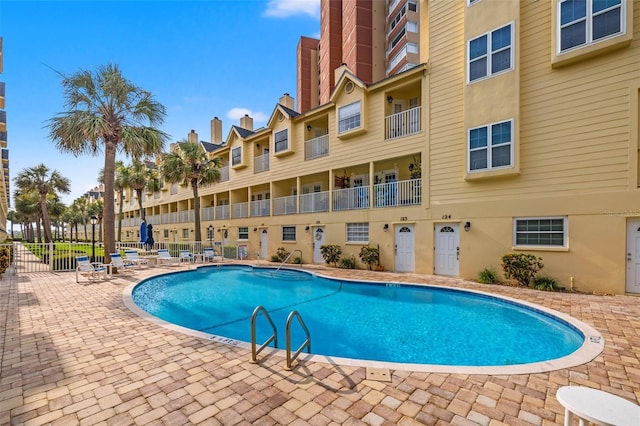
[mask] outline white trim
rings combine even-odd
[[[502,26],[498,27],[469,39],[467,42],[466,57],[466,64],[467,72],[466,78],[467,84],[471,84],[480,81],[514,70],[515,54],[515,21],[512,21]],[[491,49],[491,37],[492,33],[506,27],[510,27],[510,43],[508,47],[510,51],[509,67],[494,73],[491,72],[491,59],[493,54],[501,52],[507,49],[507,47],[502,48],[494,52]],[[470,43],[475,40],[476,40],[484,36],[487,36],[487,48],[485,56],[487,61],[486,68],[486,75],[471,80],[470,71],[471,60],[470,57]]]
[[[514,217],[512,224],[512,236],[513,248],[520,249],[526,248],[534,250],[537,249],[564,248],[568,248],[569,244],[568,221],[568,216],[538,216],[534,217]],[[517,244],[517,221],[538,220],[557,220],[559,219],[563,220],[563,245],[555,245],[551,244],[547,245],[535,245]]]
[[[485,125],[469,128],[467,132],[467,173],[476,173],[513,168],[514,164],[515,132],[514,119],[504,120],[486,124]],[[510,165],[491,167],[491,161],[492,157],[491,153],[492,147],[491,141],[492,137],[492,126],[499,124],[505,123],[510,121],[511,133],[509,146],[511,147],[510,152]],[[487,151],[487,167],[479,169],[471,170],[471,156],[470,137],[473,130],[481,129],[482,128],[487,128],[487,144],[485,148]],[[502,146],[507,145],[504,142]]]

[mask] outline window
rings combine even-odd
[[[286,129],[275,133],[274,137],[275,143],[275,153],[279,152],[284,151],[289,149],[288,140],[288,129]]]
[[[346,242],[369,242],[369,223],[347,223],[346,234]]]
[[[177,194],[178,192],[178,184],[176,183],[172,183],[170,189],[170,194],[173,195]]]
[[[282,229],[282,241],[296,241],[296,227],[294,226],[283,226]]]
[[[567,237],[567,217],[550,217],[548,218],[522,218],[514,220],[514,246],[539,246],[566,247]]]
[[[625,1],[619,0],[565,0],[558,3],[559,11],[558,15],[559,23],[559,53],[573,48],[594,43],[611,36],[624,33],[625,29]]]
[[[480,171],[508,167],[512,166],[513,140],[513,120],[492,124],[486,126],[475,128],[469,130],[469,171]]]
[[[170,230],[166,229],[163,231],[163,235],[165,239],[169,238],[169,231]]]
[[[241,164],[242,162],[242,147],[236,147],[232,149],[232,166],[236,166]]]
[[[183,228],[182,231],[182,238],[185,239],[189,239],[189,229]]]
[[[468,46],[468,53],[469,61],[468,68],[469,82],[490,76],[511,69],[512,65],[512,24],[510,24],[480,36],[469,41]]]
[[[238,239],[243,240],[247,240],[249,237],[249,232],[248,227],[239,227],[238,232]]]
[[[339,133],[341,133],[360,127],[361,121],[361,103],[362,102],[358,101],[340,108],[338,113],[339,125]]]

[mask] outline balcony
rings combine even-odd
[[[221,205],[214,208],[215,218],[217,220],[229,219],[230,217],[230,209],[229,205]]]
[[[214,220],[215,216],[214,215],[215,208],[213,207],[204,207],[206,208],[202,208],[201,215],[201,219],[204,221],[209,221]]]
[[[373,189],[374,197],[374,208],[378,208],[402,206],[419,205],[421,202],[421,179],[413,179],[408,180],[374,185]]]
[[[224,182],[229,180],[229,167],[228,165],[218,169],[220,174],[220,181],[218,182]]]
[[[421,105],[386,117],[385,120],[385,140],[389,140],[407,136],[417,133],[421,131]]]
[[[243,202],[241,203],[237,203],[232,205],[232,216],[234,219],[239,218],[247,218],[248,216],[248,211],[249,203],[247,202]]]
[[[258,173],[266,171],[270,170],[269,169],[269,155],[268,153],[255,157],[254,160],[254,173]]]
[[[335,211],[361,209],[369,209],[369,195],[370,191],[368,186],[359,187],[333,190],[333,210]]]
[[[306,213],[325,212],[329,211],[329,194],[328,190],[323,192],[319,192],[306,194],[302,194],[300,197],[300,213]]]
[[[270,215],[270,200],[266,199],[267,200],[259,200],[251,202],[251,217],[261,217]]]
[[[181,211],[177,213],[179,213],[179,221],[180,223],[193,222],[195,221],[195,214],[194,210],[189,210],[185,211]]]
[[[174,213],[162,213],[161,216],[161,223],[164,224],[178,223],[177,217],[177,212],[172,212]]]
[[[320,157],[327,156],[329,153],[329,136],[328,134],[306,141],[305,144],[305,160],[309,160]]]
[[[273,215],[282,215],[295,214],[297,213],[296,204],[296,195],[280,197],[273,199]]]

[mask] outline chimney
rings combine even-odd
[[[221,144],[222,142],[222,122],[218,117],[214,117],[211,121],[211,143],[216,144]]]
[[[288,108],[293,110],[294,108],[294,98],[293,98],[288,94],[290,93],[284,93],[284,95],[279,99],[279,103],[284,106]]]
[[[198,138],[198,134],[192,129],[188,135],[189,136],[187,138],[189,142],[197,143],[199,142]]]
[[[250,131],[253,131],[253,119],[247,114],[244,115],[244,116],[240,118],[240,127]]]

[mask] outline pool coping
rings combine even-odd
[[[359,280],[333,277],[306,270],[281,268],[287,270],[292,270],[335,281],[362,282],[372,284],[425,287],[470,293],[515,304],[555,318],[575,328],[585,336],[585,340],[579,349],[566,356],[541,362],[503,366],[468,366],[385,362],[301,353],[297,359],[307,362],[315,362],[356,367],[373,368],[381,368],[414,372],[497,375],[508,375],[542,373],[569,368],[588,363],[603,352],[605,340],[601,333],[588,324],[571,316],[547,307],[508,296],[498,295],[478,290],[437,285],[405,282]],[[184,334],[214,342],[246,349],[251,353],[251,343],[213,334],[201,332],[171,323],[156,317],[138,307],[133,300],[132,294],[134,288],[150,278],[166,275],[171,275],[188,271],[171,271],[158,274],[127,286],[123,291],[122,298],[126,307],[138,316],[161,327]],[[267,347],[262,351],[268,356],[281,356],[286,360],[286,350]],[[275,269],[274,267],[235,263],[231,265],[212,265],[199,267],[212,267],[241,266],[256,269]]]

